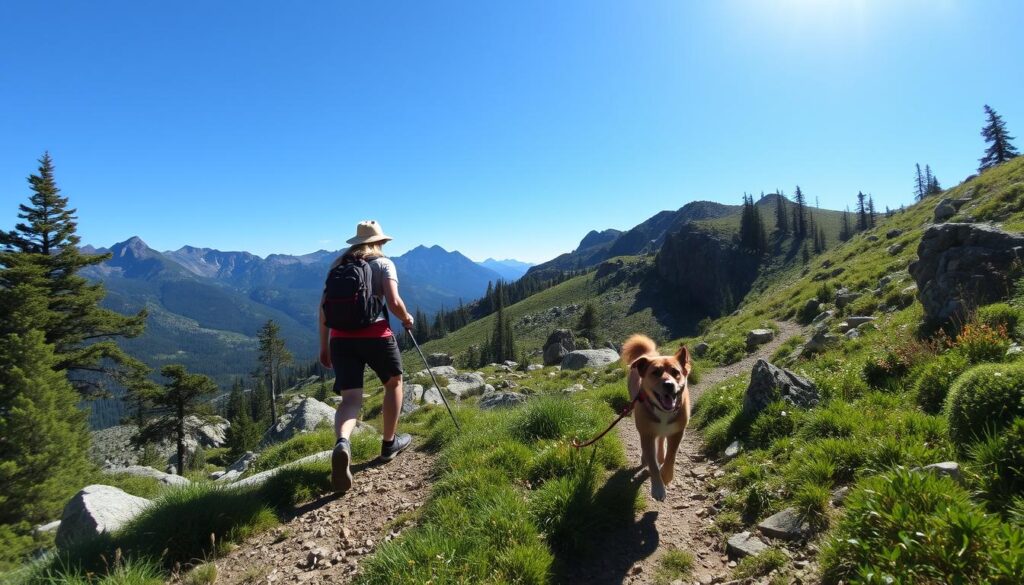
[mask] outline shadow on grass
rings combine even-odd
[[[594,527],[588,552],[582,555],[556,553],[554,567],[555,583],[621,584],[636,561],[647,557],[656,551],[660,538],[656,526],[657,512],[650,511],[635,519],[636,502],[646,474],[637,474],[637,468],[618,470],[610,476],[602,487],[595,492],[588,513],[593,516]]]

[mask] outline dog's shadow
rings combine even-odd
[[[645,468],[618,469],[594,495],[594,513],[599,515],[602,527],[585,556],[557,556],[555,567],[559,582],[568,584],[581,583],[600,585],[620,585],[636,562],[649,556],[657,550],[660,539],[656,524],[659,512],[649,511],[635,519],[635,504],[647,476]]]

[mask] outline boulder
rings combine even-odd
[[[576,349],[576,341],[572,331],[565,329],[557,329],[550,334],[543,347],[543,362],[545,366],[559,364],[566,355]]]
[[[729,557],[734,560],[749,556],[754,556],[768,549],[768,545],[764,543],[761,539],[747,531],[733,535],[727,540],[727,553]]]
[[[842,338],[825,330],[821,330],[814,334],[804,345],[805,349],[809,352],[820,352],[839,344]]]
[[[748,351],[752,350],[757,347],[773,340],[775,334],[773,330],[769,329],[754,329],[749,331],[746,338],[746,343]]]
[[[423,386],[418,384],[408,384],[404,386],[402,410],[402,414],[408,414],[417,410],[423,405],[428,404],[443,404],[443,400],[439,390],[432,386],[425,390]]]
[[[254,461],[258,458],[258,454],[251,451],[248,451],[240,457],[224,471],[236,471],[240,473],[247,471]]]
[[[482,397],[478,404],[479,408],[486,410],[498,408],[504,408],[516,406],[523,403],[528,400],[528,396],[515,392],[493,392]]]
[[[111,467],[103,469],[104,473],[115,474],[125,474],[143,477],[150,477],[158,480],[165,485],[186,485],[190,483],[188,479],[179,475],[167,474],[151,467],[135,465],[124,467]]]
[[[526,369],[529,372],[531,372],[543,369],[544,366],[540,364],[529,364]]]
[[[426,361],[429,366],[453,366],[453,358],[450,354],[442,353],[431,353],[426,356]]]
[[[413,374],[417,377],[428,377],[432,372],[434,376],[440,376],[447,377],[456,375],[458,372],[453,366],[449,365],[431,367],[428,369],[423,369]]]
[[[835,302],[837,306],[841,308],[851,303],[860,298],[861,294],[856,292],[849,291],[848,289],[843,288],[836,292]]]
[[[752,417],[761,411],[771,403],[781,399],[798,407],[809,408],[816,405],[819,400],[818,392],[814,384],[788,370],[776,367],[763,359],[758,359],[752,370],[750,382],[744,396],[743,407],[744,415]]]
[[[561,367],[565,370],[577,370],[587,368],[601,368],[619,360],[619,354],[613,350],[605,348],[606,349],[584,350],[579,350],[573,351],[564,356]]]
[[[894,256],[898,254],[903,251],[906,246],[905,242],[893,244],[887,248],[887,254]]]
[[[944,222],[953,217],[956,213],[957,209],[952,204],[950,199],[942,199],[936,207],[933,213],[934,221],[938,223]]]
[[[311,397],[305,397],[300,395],[290,400],[286,405],[276,424],[266,431],[262,440],[263,444],[268,444],[287,440],[300,433],[312,431],[321,425],[333,425],[336,409]]]
[[[871,242],[877,242],[880,238],[876,235],[872,234],[867,236],[866,235],[866,239]]]
[[[913,471],[923,471],[933,473],[936,475],[948,477],[959,483],[963,483],[961,471],[957,462],[953,461],[947,461],[939,463],[932,464],[919,468],[914,468]]]
[[[799,513],[795,508],[789,507],[771,516],[758,524],[758,528],[762,534],[772,538],[787,539],[797,539],[806,536],[810,531],[809,524],[804,520],[804,516]]]
[[[216,448],[223,447],[227,441],[227,431],[230,426],[229,421],[219,416],[212,416],[201,419],[195,416],[186,417],[186,428],[191,429],[191,433],[199,444],[205,448]]]
[[[482,375],[478,373],[463,373],[448,377],[448,384],[447,389],[449,393],[460,399],[472,396],[483,394],[487,385]]]
[[[741,450],[741,446],[738,440],[735,440],[727,446],[724,452],[724,457],[727,459],[731,459],[735,457],[739,454]]]
[[[702,357],[706,354],[709,349],[709,344],[702,341],[694,346],[693,353],[695,357]]]
[[[38,525],[33,528],[33,535],[38,536],[52,532],[56,532],[60,528],[61,521],[58,520],[39,525]]]
[[[886,233],[886,238],[889,239],[893,239],[901,235],[902,235],[903,231],[899,229],[892,229],[887,232]]]
[[[852,316],[846,318],[845,321],[849,326],[851,328],[858,328],[867,323],[871,323],[877,319],[873,316]]]
[[[823,322],[831,318],[835,315],[835,311],[829,310],[818,314],[812,321],[812,324],[818,324]]]
[[[62,548],[81,540],[85,540],[107,532],[115,531],[133,519],[147,507],[151,502],[147,499],[131,495],[116,487],[96,484],[88,486],[79,491],[64,507],[56,537],[57,544]]]
[[[820,310],[821,304],[817,298],[812,298],[807,300],[802,311],[802,314],[807,315],[817,315]]]
[[[918,247],[918,260],[910,265],[909,270],[918,287],[918,297],[929,320],[942,323],[957,315],[963,315],[970,309],[1006,299],[1012,287],[1015,268],[1024,255],[1024,234],[1012,234],[991,226],[979,224],[951,223],[932,226],[926,230]]]
[[[297,466],[329,460],[332,453],[332,450],[325,450],[302,458],[282,466],[255,474],[249,477],[236,481],[229,486],[233,488],[253,487],[261,485],[269,479],[280,472],[281,470]]]
[[[848,339],[856,339],[861,336],[861,332],[856,329],[849,329],[843,334]]]
[[[507,368],[511,368],[511,370],[515,370],[519,365],[519,363],[515,361],[510,360],[506,360],[501,364]]]

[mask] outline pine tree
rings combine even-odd
[[[853,235],[850,217],[849,207],[847,206],[843,214],[841,228],[839,236],[840,241],[848,241]]]
[[[984,108],[987,118],[987,123],[980,133],[989,145],[986,149],[985,154],[980,160],[979,172],[983,171],[996,165],[1001,164],[1015,157],[1019,154],[1012,142],[1014,138],[1007,133],[1004,120],[990,107],[986,104]]]
[[[142,428],[134,439],[137,444],[160,441],[169,437],[175,441],[177,448],[177,474],[183,475],[186,465],[185,441],[188,436],[194,433],[210,418],[203,408],[203,399],[216,393],[219,389],[214,381],[205,375],[189,374],[184,366],[177,364],[170,364],[161,368],[161,375],[170,380],[168,384],[157,387],[149,398],[154,407],[155,416]]]
[[[254,387],[250,393],[249,401],[251,416],[253,421],[263,427],[269,426],[271,418],[271,406],[269,393],[262,377],[257,371],[253,380]]]
[[[932,172],[929,165],[926,165],[926,193],[928,195],[941,193],[942,189],[937,178]]]
[[[876,213],[875,208],[873,202],[873,197],[869,196],[868,201],[867,213],[868,225],[870,228],[874,228],[876,224]]]
[[[27,204],[20,205],[19,222],[11,232],[0,231],[0,271],[10,271],[5,278],[8,286],[18,286],[20,277],[29,279],[23,283],[44,288],[47,306],[35,325],[44,332],[46,344],[52,345],[56,357],[55,368],[66,372],[73,386],[84,396],[106,395],[106,383],[112,381],[127,387],[143,383],[149,372],[147,367],[121,350],[114,339],[139,336],[144,329],[146,314],[144,310],[133,316],[125,316],[98,306],[105,294],[102,284],[92,284],[78,274],[80,270],[109,259],[110,255],[84,255],[79,252],[75,209],[68,208],[68,198],[62,196],[55,180],[52,160],[47,152],[40,160],[39,173],[28,178],[32,193]],[[33,272],[24,270],[25,263],[35,265],[40,270]]]
[[[808,233],[806,218],[806,198],[798,185],[795,191],[794,200],[795,204],[794,217],[794,231],[798,238],[806,237]]]
[[[413,329],[415,337],[418,343],[423,343],[429,340],[430,338],[429,324],[425,313],[417,307],[414,314],[414,324]]]
[[[597,345],[597,330],[599,322],[595,305],[589,301],[585,306],[577,325],[580,335],[590,340],[593,345]]]
[[[86,455],[90,440],[84,411],[78,407],[79,397],[62,372],[55,371],[56,359],[52,347],[46,343],[42,331],[29,330],[22,333],[6,333],[0,336],[0,487],[0,526],[10,524],[15,534],[28,535],[33,525],[58,517],[65,502],[81,485],[81,480],[92,470]],[[39,295],[38,309],[46,306],[45,297]],[[3,551],[1,557],[17,551]]]
[[[827,249],[827,241],[825,232],[823,227],[819,227],[817,236],[818,246],[822,253]]]
[[[857,195],[857,212],[858,216],[857,225],[857,231],[863,231],[869,228],[869,221],[867,212],[866,195],[859,191]]]
[[[781,193],[777,193],[776,204],[776,229],[779,234],[780,239],[785,237],[789,232],[788,217],[785,206],[785,199]]]
[[[914,196],[915,200],[919,200],[923,199],[927,191],[927,182],[924,174],[923,174],[919,163],[915,163],[915,183]]]
[[[293,360],[292,355],[286,348],[284,340],[280,336],[280,327],[272,320],[268,320],[258,333],[259,371],[269,383],[270,397],[271,424],[275,424],[277,420],[276,404],[279,376],[283,367],[291,364]]]

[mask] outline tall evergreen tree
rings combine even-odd
[[[853,233],[850,218],[849,206],[847,206],[843,213],[840,233],[839,236],[840,241],[847,241],[851,238]]]
[[[275,424],[277,420],[276,402],[279,378],[282,368],[292,363],[293,359],[292,355],[286,348],[284,339],[280,337],[280,327],[272,320],[268,320],[258,333],[258,353],[259,371],[268,383],[270,392],[271,424]]]
[[[915,200],[919,200],[923,199],[927,192],[927,186],[928,184],[925,175],[923,174],[919,163],[915,163],[915,183],[914,196]]]
[[[806,218],[806,198],[798,185],[795,190],[794,201],[795,205],[794,216],[794,233],[800,238],[806,237],[808,233]]]
[[[858,216],[857,223],[857,231],[863,231],[869,228],[868,208],[866,202],[867,196],[859,191],[857,195],[857,212]]]
[[[171,437],[175,442],[177,449],[177,473],[182,476],[187,463],[185,445],[186,438],[208,421],[209,415],[204,409],[203,399],[216,393],[218,388],[215,382],[207,376],[196,374],[189,374],[184,366],[177,364],[170,364],[161,368],[161,374],[171,381],[167,384],[156,388],[149,398],[154,407],[155,416],[141,429],[135,439],[136,443],[153,442]]]
[[[979,173],[991,167],[1005,162],[1015,157],[1019,154],[1012,142],[1015,138],[1008,134],[1003,120],[990,106],[984,105],[987,120],[986,124],[980,133],[989,145],[986,149],[985,154],[980,160]]]
[[[577,326],[581,336],[587,338],[591,343],[596,345],[598,338],[597,330],[599,325],[599,321],[596,308],[592,302],[588,302],[585,306],[578,323]]]
[[[777,193],[776,204],[776,230],[778,231],[780,238],[784,238],[789,232],[789,228],[788,215],[786,211],[785,200],[784,196],[780,193]]]
[[[930,165],[926,165],[926,194],[931,195],[943,192],[938,180],[931,171]]]
[[[28,204],[20,204],[19,222],[12,231],[0,231],[0,272],[17,269],[5,276],[9,286],[17,286],[19,277],[31,279],[24,283],[43,287],[48,304],[35,325],[45,334],[45,342],[53,346],[56,370],[64,371],[75,388],[86,397],[106,394],[106,383],[112,381],[128,387],[143,383],[149,371],[142,363],[126,354],[116,343],[116,338],[135,337],[143,332],[146,315],[145,309],[134,316],[125,316],[98,306],[105,294],[102,284],[92,284],[78,274],[80,270],[109,259],[110,255],[84,255],[79,251],[75,209],[68,208],[68,198],[62,196],[55,180],[52,158],[47,153],[40,159],[38,173],[27,178],[32,192]],[[26,263],[38,266],[38,272],[20,270]]]
[[[873,197],[869,196],[868,199],[867,213],[868,225],[870,228],[874,228],[876,224],[876,213],[875,208],[873,202]]]

